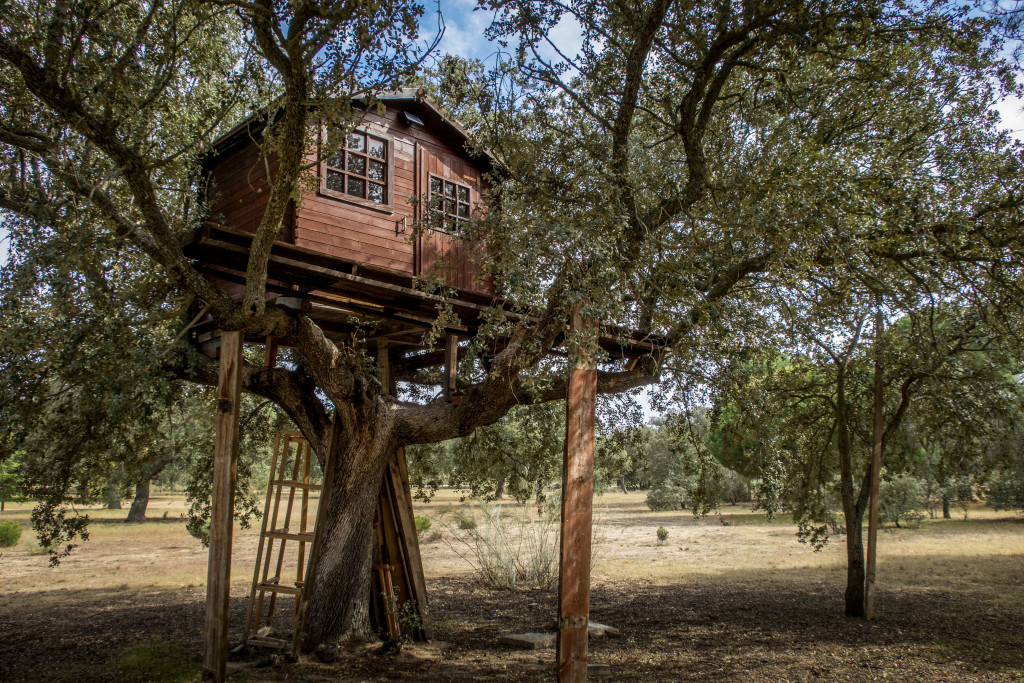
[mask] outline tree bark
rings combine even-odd
[[[506,482],[507,477],[503,475],[498,480],[496,484],[495,490],[494,497],[497,500],[503,499]]]
[[[629,489],[626,483],[625,477],[621,475],[618,479],[618,483],[620,490],[624,493],[628,493]]]
[[[949,501],[947,496],[943,495],[942,502],[942,519],[951,519],[951,514]]]
[[[173,455],[159,459],[146,470],[136,484],[135,494],[125,523],[141,523],[147,521],[146,512],[150,496],[151,481],[169,464],[173,461]]]
[[[846,522],[847,536],[846,540],[847,550],[847,584],[845,594],[845,615],[849,617],[865,617],[865,563],[863,541],[863,511],[859,509],[852,519],[847,515]]]
[[[147,521],[146,515],[150,494],[150,478],[138,481],[135,488],[135,494],[126,521],[128,523],[141,523]]]
[[[374,512],[388,456],[395,447],[391,432],[390,415],[386,410],[355,423],[347,420],[340,444],[334,445],[334,478],[326,499],[327,510],[320,529],[319,554],[313,572],[313,582],[303,636],[303,650],[310,652],[322,644],[364,639],[371,635],[369,616],[370,585]],[[350,426],[358,426],[354,434]]]

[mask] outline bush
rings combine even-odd
[[[663,526],[659,526],[656,532],[657,537],[659,544],[665,543],[668,538],[669,534],[668,530]]]
[[[457,521],[458,528],[461,530],[475,530],[478,525],[476,520],[473,516],[460,512]]]
[[[12,547],[17,544],[20,539],[22,532],[22,528],[19,523],[12,521],[0,521],[0,547]]]
[[[455,552],[468,561],[480,575],[486,587],[497,589],[533,588],[547,590],[554,586],[557,579],[559,542],[558,517],[549,512],[532,521],[526,510],[509,513],[497,505],[481,504],[482,523],[478,525],[473,517],[460,510],[456,513],[455,522],[459,528],[469,534],[447,533],[444,537]],[[471,527],[463,526],[467,520],[474,521]]]
[[[880,506],[879,513],[879,518],[882,523],[889,523],[899,527],[901,520],[908,528],[917,528],[923,518],[922,510],[925,506],[923,490],[918,480],[910,475],[904,474],[880,482],[879,497]]]
[[[414,523],[418,533],[421,535],[430,529],[432,523],[430,518],[425,516],[414,516]]]
[[[647,494],[646,499],[646,503],[649,509],[653,511],[660,511],[684,509],[687,498],[687,494],[686,489],[678,486],[668,485],[650,489]]]

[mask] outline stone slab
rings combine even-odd
[[[551,648],[555,647],[556,641],[556,634],[546,633],[527,632],[518,634],[507,634],[499,637],[499,643],[522,649],[534,649]]]
[[[599,663],[587,663],[587,673],[588,677],[611,677],[612,674],[610,666],[611,665]]]
[[[590,637],[595,637],[606,636],[612,638],[618,637],[620,633],[619,629],[592,621],[588,621],[588,633]]]

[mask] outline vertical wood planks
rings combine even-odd
[[[557,647],[556,654],[558,681],[586,681],[587,669],[593,482],[594,472],[594,439],[596,399],[596,367],[592,353],[577,361],[570,374],[566,405],[566,435],[563,468]],[[584,324],[577,313],[573,314],[572,329],[579,332]]]
[[[221,338],[214,468],[211,507],[210,540],[205,627],[206,643],[202,676],[203,681],[225,681],[233,514],[233,504],[236,476],[243,340],[241,331],[221,331]]]

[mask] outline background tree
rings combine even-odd
[[[0,208],[24,218],[28,226],[51,225],[71,206],[94,211],[93,234],[120,245],[112,264],[143,258],[168,287],[162,303],[172,318],[198,300],[218,326],[260,336],[275,335],[298,354],[292,366],[243,368],[245,389],[280,404],[326,462],[330,421],[337,423],[334,482],[307,625],[307,645],[365,630],[372,504],[386,459],[399,447],[467,435],[521,404],[564,398],[566,363],[542,360],[557,343],[573,358],[593,340],[564,333],[570,312],[655,335],[663,350],[626,370],[608,363],[599,372],[599,392],[617,393],[668,377],[666,396],[687,392],[687,379],[718,356],[725,329],[746,330],[769,281],[795,284],[808,272],[863,253],[916,272],[955,262],[949,281],[1013,277],[1004,250],[1016,247],[1019,172],[1004,144],[971,134],[992,129],[983,117],[998,88],[1010,85],[988,25],[955,6],[821,0],[744,3],[501,3],[493,30],[512,52],[462,109],[479,111],[477,133],[504,167],[500,209],[467,229],[464,239],[484,239],[509,307],[531,315],[482,327],[472,348],[484,349],[497,337],[507,341],[486,368],[470,360],[462,402],[397,400],[382,394],[361,348],[333,345],[305,314],[265,301],[266,260],[289,201],[297,198],[317,117],[343,129],[359,121],[352,97],[397,85],[417,63],[415,22],[422,8],[402,1],[379,3],[247,0],[118,3],[43,0],[0,7],[0,154],[10,172],[1,180]],[[199,226],[204,211],[185,209],[197,192],[196,162],[215,135],[251,100],[267,124],[261,143],[278,162],[265,213],[252,241],[244,298],[238,303],[203,278],[181,252],[182,240]],[[195,355],[184,340],[166,355],[149,359],[173,375],[206,384],[216,382],[216,364]],[[578,20],[586,39],[579,55],[552,62],[539,47],[564,14]],[[59,512],[68,490],[39,513],[67,539],[82,529]],[[832,206],[873,220],[832,221]],[[922,201],[907,202],[909,182]]]

